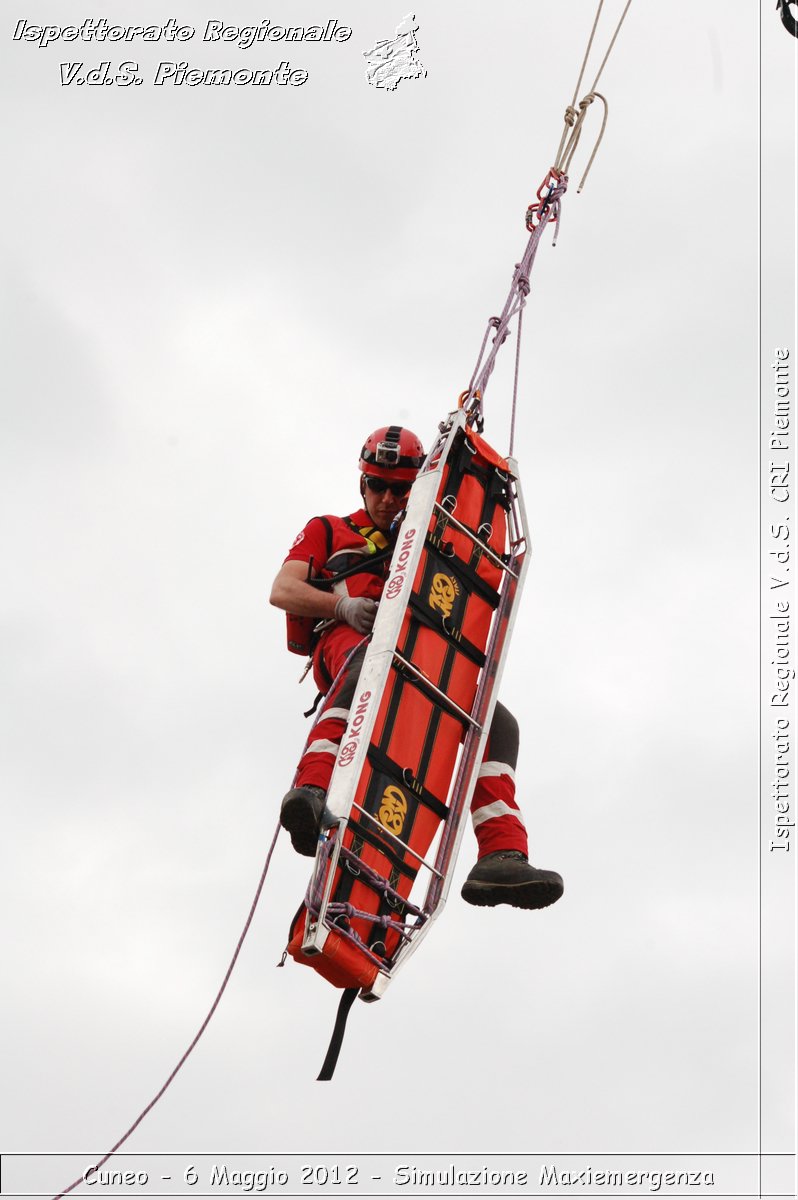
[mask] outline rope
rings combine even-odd
[[[516,345],[516,351],[511,415],[508,453],[511,458],[513,455],[516,416],[521,344],[522,336],[523,305],[519,309]]]
[[[576,114],[576,103],[579,90],[585,70],[603,5],[603,0],[599,0],[598,6],[590,35],[571,102],[566,110],[564,127],[556,157],[555,164],[560,161],[569,127],[573,125]],[[573,119],[569,119],[569,114],[573,114]]]
[[[595,89],[617,38],[630,6],[632,0],[628,0],[620,18],[601,64],[598,72],[591,88],[592,93]],[[599,6],[599,12],[601,7],[601,2]]]
[[[607,122],[608,114],[608,105],[605,97],[600,93],[593,91],[583,98],[579,105],[579,112],[570,107],[566,112],[566,128],[571,117],[573,117],[573,124],[571,134],[553,169],[558,170],[567,176],[570,169],[571,162],[580,140],[583,123],[588,109],[595,99],[600,99],[604,107],[604,114],[601,127],[588,162],[577,189],[577,193],[581,192],[603,137]]]
[[[526,223],[531,235],[522,260],[517,264],[509,295],[501,315],[490,319],[467,390],[460,398],[459,404],[468,412],[468,424],[474,424],[480,433],[483,427],[482,404],[487,383],[494,368],[496,355],[509,334],[509,323],[517,313],[519,317],[512,401],[509,454],[513,453],[519,373],[522,315],[530,288],[529,277],[542,232],[550,220],[555,226],[555,246],[560,215],[560,200],[567,187],[569,170],[580,139],[587,111],[597,98],[604,105],[602,124],[577,190],[581,192],[604,135],[608,118],[608,102],[596,89],[630,7],[631,0],[627,0],[589,91],[577,105],[577,97],[584,78],[605,0],[599,0],[571,102],[566,108],[563,131],[554,164],[537,193],[537,201],[527,209]],[[486,358],[485,353],[491,328],[495,330],[491,347]]]
[[[597,10],[571,103],[565,110],[563,131],[555,160],[554,169],[567,175],[575,151],[578,145],[584,120],[588,109],[595,99],[600,99],[604,106],[604,114],[601,129],[588,162],[577,189],[578,194],[582,190],[605,131],[608,115],[608,105],[605,97],[596,91],[597,86],[626,17],[632,0],[627,0],[590,89],[580,102],[577,110],[577,98],[585,71],[603,6],[604,0],[599,0]]]
[[[281,826],[278,822],[256,891],[244,927],[220,988],[207,1015],[191,1043],[159,1091],[131,1126],[105,1155],[94,1165],[92,1173],[104,1165],[127,1140],[167,1090],[197,1044],[209,1023],[223,995],[253,918],[264,884]],[[55,1196],[53,1200],[59,1200],[86,1180],[83,1175]]]
[[[474,424],[481,432],[482,422],[482,400],[499,351],[510,332],[509,327],[513,317],[524,308],[530,289],[529,278],[541,237],[548,223],[559,221],[560,201],[567,188],[567,178],[552,171],[538,190],[539,203],[531,206],[527,214],[527,226],[530,230],[530,236],[521,261],[516,264],[510,291],[500,316],[490,318],[468,391],[460,398],[469,415],[469,424]],[[486,357],[485,352],[491,327],[496,331]],[[516,362],[516,390],[519,366]]]

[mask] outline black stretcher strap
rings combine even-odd
[[[347,1018],[352,1005],[359,991],[358,987],[343,989],[339,1004],[333,1032],[324,1062],[316,1081],[328,1081],[332,1079],[339,1055],[345,1031]]]
[[[474,567],[457,556],[445,554],[443,549],[446,544],[443,534],[448,531],[444,530],[440,537],[436,541],[436,535],[430,533],[426,540],[426,545],[432,561],[442,570],[455,576],[461,584],[466,586],[468,591],[476,593],[494,609],[498,606],[500,598],[499,592],[478,575]],[[487,545],[480,538],[476,544],[481,558]]]
[[[432,812],[440,820],[446,820],[449,810],[436,796],[415,779],[409,784],[405,778],[405,770],[399,764],[389,757],[377,746],[373,744],[368,747],[368,758],[376,770],[394,780],[414,796],[418,801]]]

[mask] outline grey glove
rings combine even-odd
[[[364,635],[370,632],[373,626],[377,610],[377,603],[370,598],[342,596],[336,603],[334,611],[336,619],[347,623],[359,633]]]

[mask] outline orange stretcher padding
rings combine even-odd
[[[486,546],[499,557],[506,556],[509,465],[485,441],[469,430],[454,447],[445,465],[437,499],[444,509],[454,507],[454,518],[475,533],[481,531],[477,542],[455,528],[447,516],[433,512],[423,553],[414,578],[396,646],[396,651],[422,671],[460,710],[471,712],[504,572],[483,552]],[[377,712],[366,760],[353,799],[423,858],[448,812],[447,801],[465,728],[461,717],[446,709],[393,663]],[[385,929],[367,917],[342,918],[344,925],[370,952],[331,929],[321,954],[305,955],[301,949],[307,911],[303,906],[287,949],[296,960],[312,967],[338,988],[370,987],[381,964],[388,964],[399,943],[403,905],[392,895],[393,908],[371,883],[362,881],[339,861],[330,900],[348,903],[373,918],[385,916],[397,927]],[[406,901],[419,869],[415,858],[352,807],[342,843]]]

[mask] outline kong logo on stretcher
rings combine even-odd
[[[368,707],[368,703],[372,695],[371,690],[367,690],[362,693],[357,702],[357,706],[352,717],[348,737],[341,749],[338,760],[338,765],[343,768],[349,765],[354,759],[359,742],[358,741]]]
[[[386,585],[384,595],[385,600],[393,600],[401,591],[403,587],[408,563],[413,548],[412,543],[417,531],[413,528],[404,533],[402,543],[397,560],[396,569]]]

